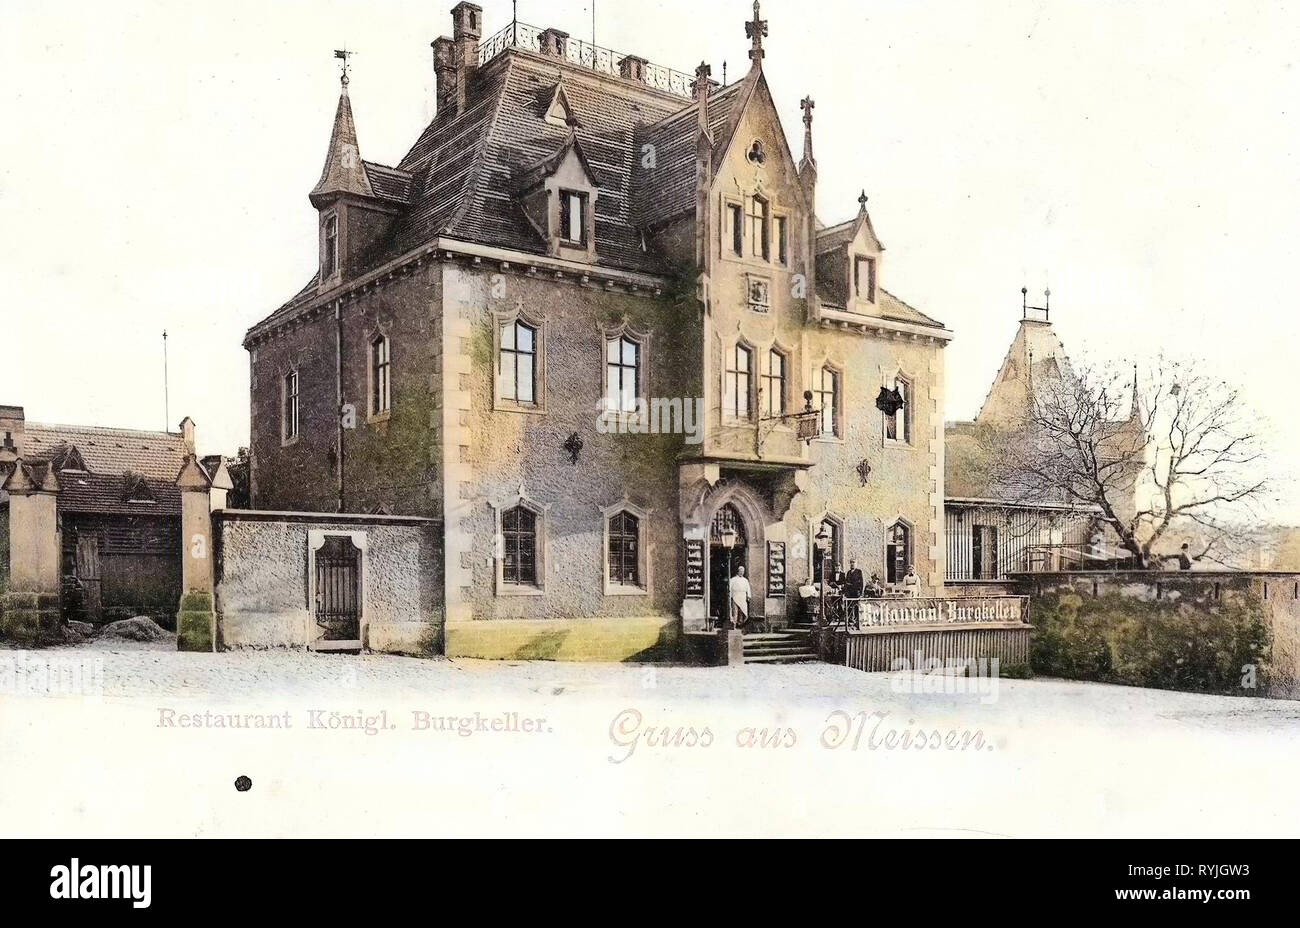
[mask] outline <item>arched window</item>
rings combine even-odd
[[[299,432],[299,375],[297,371],[291,371],[284,377],[283,392],[284,405],[283,410],[283,431],[282,440],[287,443],[297,439]]]
[[[371,415],[378,415],[388,412],[391,408],[391,390],[390,341],[385,335],[378,335],[371,343],[370,364],[371,386]]]
[[[502,513],[501,521],[503,546],[502,561],[502,582],[507,586],[537,586],[537,514],[521,505]]]
[[[766,354],[766,365],[762,375],[763,396],[762,410],[765,417],[772,418],[786,415],[787,377],[787,358],[782,352],[774,348]]]
[[[906,523],[899,521],[889,528],[887,536],[886,553],[886,580],[893,585],[902,581],[911,565],[911,529]]]
[[[841,434],[838,409],[840,400],[840,374],[828,366],[824,366],[814,374],[813,392],[815,405],[821,412],[821,435],[829,437]]]
[[[728,360],[724,384],[724,414],[733,419],[751,419],[751,399],[753,368],[753,354],[750,348],[738,344]]]
[[[501,325],[498,376],[498,399],[523,406],[535,406],[537,402],[536,380],[537,360],[537,329],[520,320],[512,320]]]
[[[640,520],[631,513],[624,511],[612,516],[609,521],[607,554],[609,569],[609,580],[611,584],[629,587],[642,587],[639,562],[640,555],[639,546]]]
[[[610,412],[637,413],[641,388],[641,344],[625,336],[606,339],[606,382],[605,409]]]

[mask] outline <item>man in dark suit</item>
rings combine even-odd
[[[856,627],[860,623],[860,600],[863,595],[865,584],[863,573],[856,563],[856,559],[850,558],[849,569],[845,577],[843,589],[843,594],[847,602],[849,618]]]

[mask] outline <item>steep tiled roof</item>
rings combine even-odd
[[[653,170],[638,171],[634,184],[634,207],[644,228],[652,230],[693,210],[695,206],[697,135],[699,120],[698,104],[693,104],[655,124],[639,128],[636,139],[636,148],[639,153],[646,144],[653,145],[656,165]],[[744,81],[732,85],[710,97],[708,108],[710,134],[715,144],[720,146],[745,86]]]

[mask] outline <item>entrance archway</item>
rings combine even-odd
[[[731,577],[735,576],[737,567],[748,566],[749,542],[743,519],[734,505],[725,502],[716,512],[710,525],[709,536],[710,588],[709,613],[711,623],[716,627],[727,621],[730,615],[729,602]]]

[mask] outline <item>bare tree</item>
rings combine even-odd
[[[1263,444],[1256,421],[1236,388],[1203,374],[1190,364],[1160,361],[1141,383],[1111,368],[1078,367],[1040,372],[1031,386],[1027,413],[1013,428],[988,432],[987,478],[1005,496],[1022,501],[1053,502],[1094,508],[1140,569],[1155,565],[1161,541],[1176,535],[1180,541],[1196,540],[1190,557],[1224,563],[1243,534],[1240,527],[1255,523],[1269,489]]]

